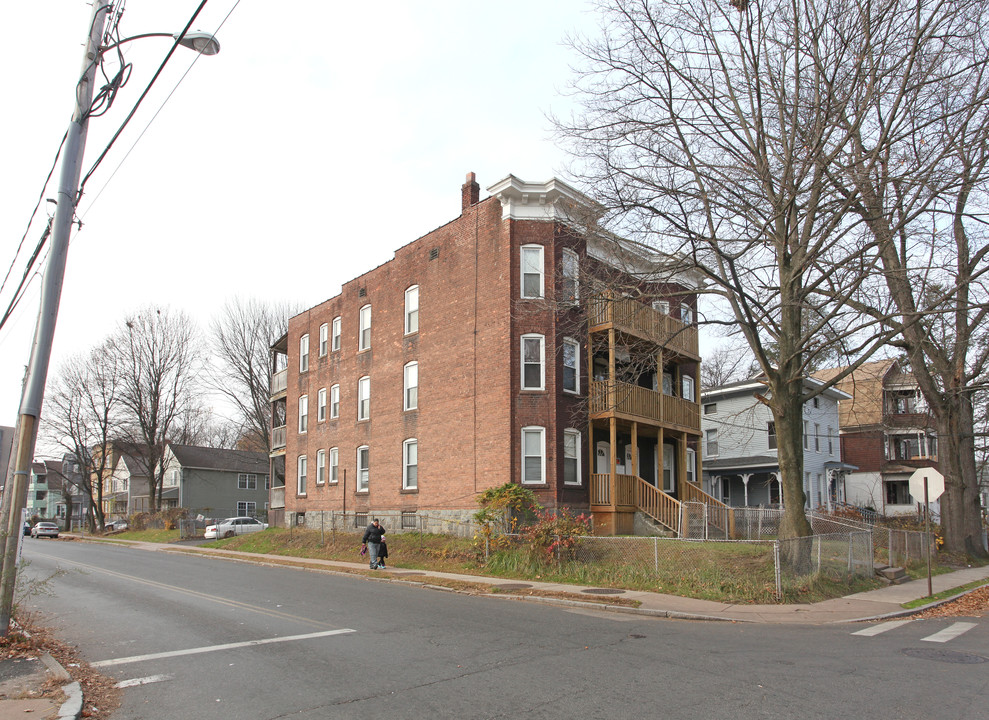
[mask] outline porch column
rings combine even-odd
[[[613,414],[609,419],[610,442],[609,495],[609,505],[614,509],[617,504],[617,470],[616,466],[617,442],[617,420]]]
[[[638,459],[637,428],[638,423],[636,422],[632,422],[631,441],[631,469],[627,468],[633,476],[639,476]]]
[[[782,490],[782,485],[781,478],[779,473],[770,473],[770,478],[775,481],[778,485],[778,492],[780,499],[780,504],[781,510],[784,506],[784,498]]]
[[[751,478],[752,474],[750,473],[742,473],[741,476],[744,488],[744,504],[747,508],[749,506],[748,491],[748,483]]]

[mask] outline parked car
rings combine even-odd
[[[236,535],[258,532],[268,528],[267,524],[251,517],[242,516],[225,519],[217,523],[207,526],[204,535],[205,539],[212,539],[232,537]]]
[[[30,522],[26,521],[23,524],[23,536],[30,536],[32,528]]]
[[[109,531],[126,530],[128,527],[128,523],[122,519],[117,520],[113,520],[105,522],[104,526],[105,530]]]
[[[55,523],[49,522],[38,522],[31,530],[31,536],[35,538],[45,537],[56,538],[59,536],[59,527]]]

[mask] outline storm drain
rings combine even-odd
[[[583,593],[601,595],[615,595],[624,594],[625,590],[620,589],[600,588],[590,588],[580,591]]]
[[[917,648],[902,649],[902,653],[910,657],[929,660],[946,663],[959,664],[978,664],[987,662],[987,658],[971,654],[939,649]]]
[[[527,584],[515,583],[517,584],[504,584],[494,585],[493,588],[503,591],[509,591],[530,589],[534,586]]]

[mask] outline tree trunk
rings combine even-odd
[[[945,549],[981,558],[989,557],[982,540],[981,508],[977,482],[966,482],[967,478],[976,478],[974,439],[974,415],[970,397],[964,393],[957,393],[945,399],[938,425],[939,448],[938,453],[940,469],[945,478],[945,491],[940,500]]]

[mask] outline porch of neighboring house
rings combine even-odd
[[[696,379],[699,375],[697,329],[648,306],[628,298],[612,299],[600,297],[589,301],[588,366],[591,370],[589,402],[590,507],[594,517],[594,534],[603,535],[634,534],[636,513],[643,513],[665,531],[680,534],[682,502],[698,502],[723,508],[723,504],[700,489],[700,466],[696,448],[700,433],[700,409],[697,399]]]
[[[782,494],[778,470],[765,470],[738,472],[714,472],[709,469],[711,494],[726,504],[733,507],[778,507],[782,505]]]

